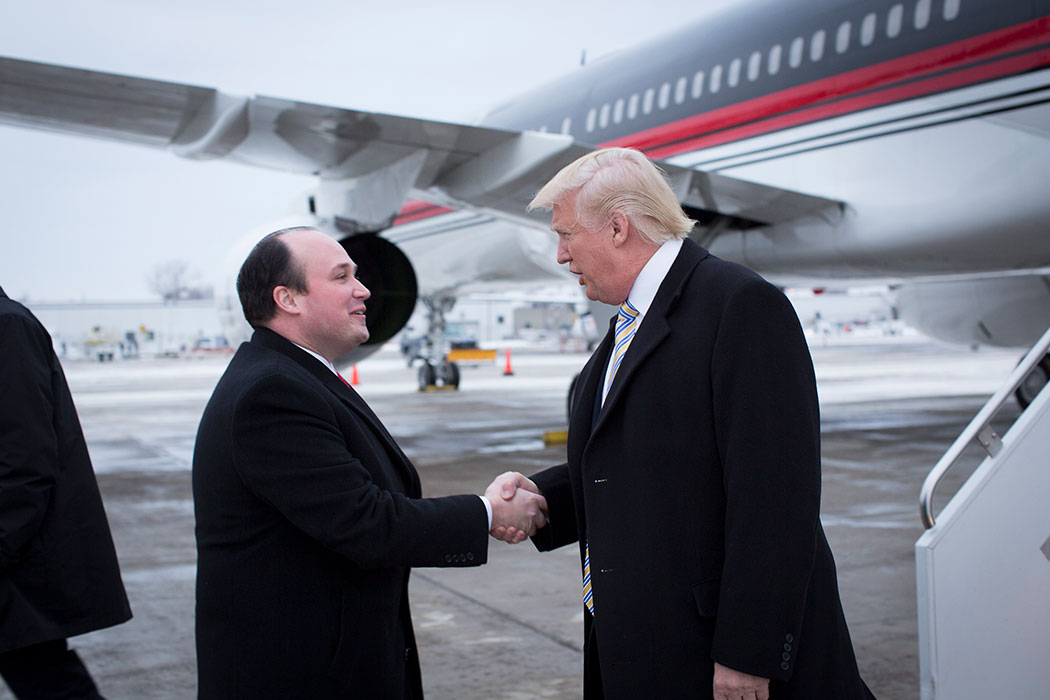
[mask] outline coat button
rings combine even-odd
[[[781,665],[781,669],[787,671],[790,667],[789,663],[785,662],[784,661]]]
[[[452,561],[452,555],[450,554],[446,554],[444,559],[446,563],[451,563]]]
[[[784,646],[784,650],[787,651],[791,651],[792,649],[792,645],[789,643],[785,643]]]
[[[790,660],[791,656],[789,652],[785,652],[782,654],[782,658],[785,662]]]
[[[794,639],[792,634],[789,633],[785,635],[785,641],[789,643],[793,642],[793,638]]]
[[[467,560],[469,561],[473,561],[475,557],[474,556],[472,552],[471,552],[467,554]]]

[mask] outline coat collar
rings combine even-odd
[[[645,318],[635,335],[614,380],[596,421],[592,420],[596,431],[617,401],[636,370],[672,331],[667,318],[681,294],[686,281],[699,263],[709,255],[708,251],[690,239],[686,239],[674,262],[665,276]],[[608,332],[588,364],[589,372],[584,384],[585,394],[581,397],[591,402],[585,411],[590,418],[590,406],[596,405],[593,391],[600,391],[603,381],[606,362],[613,340],[615,316]]]

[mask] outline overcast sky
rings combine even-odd
[[[136,0],[40,0],[7,2],[0,12],[0,55],[215,87],[237,94],[264,94],[335,106],[472,123],[488,108],[519,92],[577,67],[584,48],[590,60],[674,28],[727,0],[607,0],[599,3],[562,0],[463,2],[378,2],[371,0],[217,2],[201,0],[159,3]],[[151,299],[146,279],[156,265],[173,260],[185,260],[203,283],[214,283],[223,272],[221,263],[236,240],[283,215],[312,183],[310,178],[227,164],[184,161],[164,151],[0,126],[1,284],[11,297],[38,301]]]

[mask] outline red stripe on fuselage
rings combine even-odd
[[[408,200],[404,205],[398,217],[397,216],[391,225],[400,225],[442,214],[454,211],[454,209],[418,200]]]
[[[630,146],[646,151],[652,158],[662,158],[698,148],[732,141],[849,112],[958,87],[1045,65],[1048,61],[1044,50],[995,62],[996,70],[988,70],[981,66],[959,71],[964,66],[1014,52],[1028,50],[1050,40],[1050,16],[1035,20],[827,78],[700,114],[606,142],[602,146]],[[878,91],[862,99],[843,99],[860,91]],[[933,78],[916,80],[943,71],[958,71]],[[890,90],[886,88],[903,81],[913,81]],[[784,118],[796,109],[799,118]],[[820,109],[812,107],[832,100],[836,100]],[[838,108],[848,101],[852,106]],[[751,122],[750,128],[738,128]]]
[[[659,159],[760,135],[774,131],[919,97],[949,89],[963,87],[1050,63],[1050,48],[1008,58],[943,75],[937,76],[802,110],[687,140],[664,147],[645,151],[651,158]]]
[[[651,158],[660,159],[850,113],[981,82],[1050,64],[1050,49],[1030,50],[1050,41],[1050,16],[1038,19],[815,81],[655,127],[606,142],[602,146],[629,146],[645,151]],[[454,211],[450,208],[415,200],[406,203],[392,225],[400,225]],[[992,60],[1017,51],[1029,51],[1025,54]]]

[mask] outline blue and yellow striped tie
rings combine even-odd
[[[639,311],[626,300],[620,307],[614,335],[614,345],[609,366],[609,378],[605,385],[605,390],[603,396],[603,403],[608,392],[611,387],[617,371],[636,331]]]
[[[620,307],[614,337],[614,346],[610,363],[609,377],[603,397],[603,403],[606,396],[636,330],[639,311],[626,300]],[[585,548],[585,554],[583,574],[583,600],[590,614],[594,614],[593,594],[591,584],[591,577],[588,544]]]

